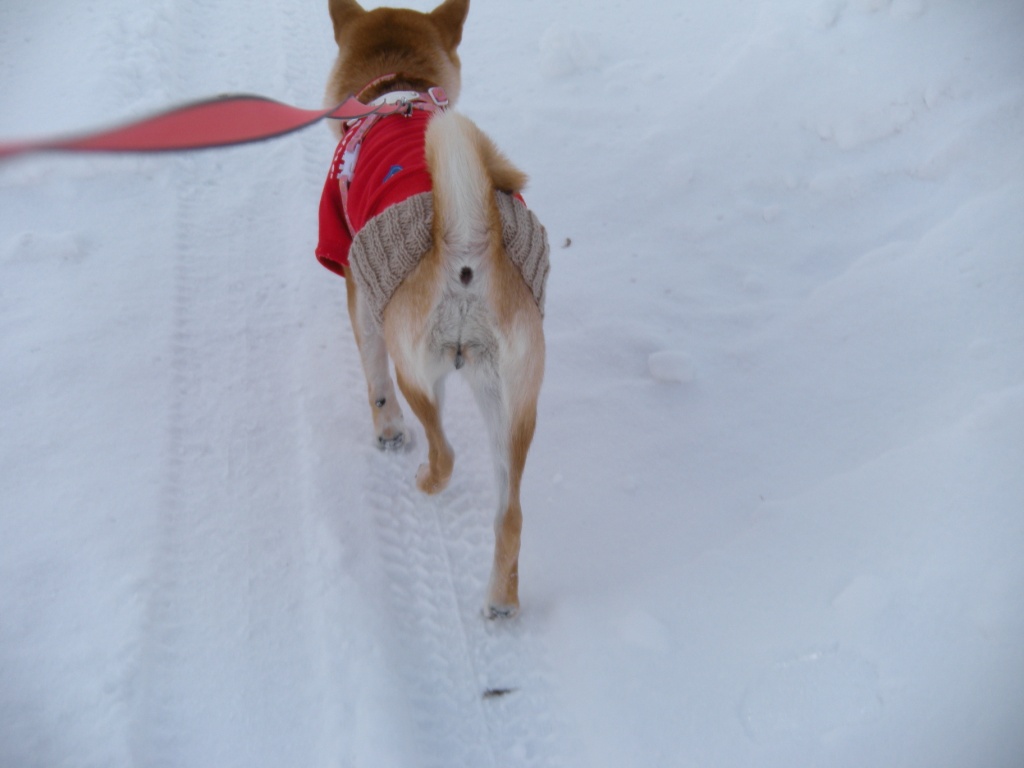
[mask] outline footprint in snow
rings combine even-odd
[[[3,260],[8,263],[19,263],[50,261],[75,262],[81,261],[85,254],[85,247],[80,237],[72,233],[55,233],[23,232],[10,238],[3,249]]]
[[[683,352],[670,350],[663,350],[651,354],[648,359],[648,366],[651,376],[658,381],[668,383],[690,383],[696,378],[696,364],[690,356]]]

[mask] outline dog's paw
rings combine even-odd
[[[392,398],[382,398],[373,403],[372,415],[378,447],[383,450],[398,450],[408,443],[403,416],[396,400]]]
[[[450,479],[451,472],[444,474],[433,471],[429,464],[425,463],[419,467],[416,478],[416,483],[419,490],[429,495],[433,495],[441,492],[446,488]]]
[[[483,610],[483,616],[489,620],[510,619],[515,617],[519,611],[519,604],[498,604],[488,603]]]
[[[406,438],[404,432],[398,432],[389,431],[377,436],[378,447],[382,450],[387,451],[396,451],[402,448],[406,443]]]

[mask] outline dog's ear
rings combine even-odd
[[[329,0],[329,10],[334,28],[334,35],[336,40],[340,40],[340,34],[342,29],[353,19],[365,13],[365,10],[354,0]]]
[[[453,51],[461,42],[463,26],[469,10],[469,0],[446,0],[431,13],[430,17],[440,32],[446,45]]]

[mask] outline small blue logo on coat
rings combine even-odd
[[[393,165],[388,172],[384,178],[381,183],[385,183],[392,177],[403,170],[403,167],[399,165]]]

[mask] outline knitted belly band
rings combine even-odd
[[[354,238],[349,255],[350,268],[363,300],[367,302],[376,323],[382,326],[384,309],[399,286],[432,246],[433,193],[425,192],[413,196],[370,219]],[[548,240],[544,227],[526,205],[506,193],[495,192],[501,218],[503,243],[510,259],[522,276],[543,315],[546,280],[550,269]]]

